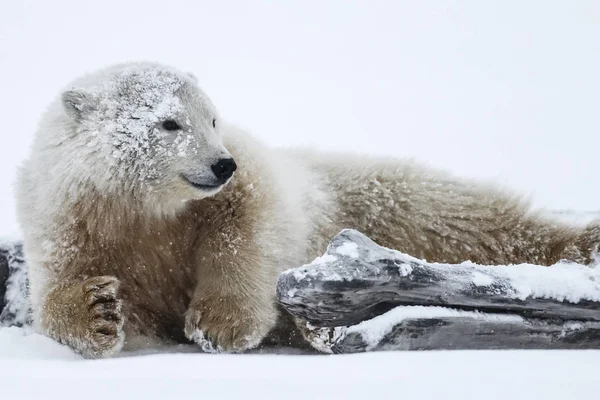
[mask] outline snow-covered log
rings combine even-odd
[[[468,262],[456,265],[429,263],[379,245],[355,230],[344,230],[332,240],[325,254],[306,266],[286,271],[280,277],[277,289],[278,300],[291,314],[307,322],[321,348],[335,352],[349,352],[396,349],[509,348],[600,348],[600,270],[566,262],[547,267],[533,265],[481,266]]]
[[[30,311],[28,296],[28,282],[26,266],[24,261],[22,244],[20,242],[10,243],[1,242],[0,245],[0,326],[10,326],[14,325],[19,326],[29,323]]]

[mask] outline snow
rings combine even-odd
[[[412,273],[413,269],[409,264],[403,264],[399,266],[399,268],[400,276],[404,277],[408,276]]]
[[[541,268],[535,265],[525,264],[505,266],[501,268],[477,266],[471,263],[463,263],[462,266],[469,266],[479,269],[474,274],[473,283],[479,286],[489,286],[495,283],[500,284],[509,280],[515,291],[511,297],[522,300],[529,298],[538,298],[553,299],[575,303],[585,300],[600,301],[600,269],[571,263],[559,263],[546,268]],[[439,268],[445,268],[441,264]]]
[[[313,273],[313,268],[317,266],[324,266],[330,263],[340,261],[337,257],[331,254],[324,254],[323,256],[317,257],[309,266],[311,267],[297,268],[292,268],[282,273],[293,273],[296,280],[300,280]],[[343,278],[338,274],[334,272],[326,270],[322,272],[325,273],[327,277],[327,280],[340,280]]]
[[[478,272],[474,272],[473,275],[473,279],[472,281],[475,286],[479,287],[492,285],[494,281],[493,278],[488,275]]]
[[[5,362],[8,360],[18,360],[22,361],[31,360],[35,360],[39,361],[46,360],[78,360],[82,359],[69,348],[61,345],[46,336],[36,334],[28,327],[23,328],[11,327],[0,328],[0,362]]]
[[[524,299],[528,297],[537,298],[550,298],[577,303],[582,300],[587,299],[594,301],[600,301],[600,270],[572,264],[564,263],[552,267],[551,272],[539,279],[537,272],[539,268],[532,266],[519,265],[510,267],[512,276],[517,276],[517,283],[514,285],[517,290],[515,297],[520,299]],[[581,274],[583,279],[573,279],[576,274]],[[547,275],[552,279],[545,279]]]
[[[338,254],[352,258],[357,258],[359,257],[358,248],[357,244],[355,243],[350,242],[346,242],[336,249],[336,251]]]
[[[117,358],[91,361],[78,358],[67,349],[37,334],[24,334],[20,328],[0,329],[0,383],[3,398],[12,399],[42,398],[47,399],[107,399],[173,399],[193,397],[215,399],[265,398],[298,399],[395,399],[399,398],[424,399],[466,399],[483,397],[490,400],[523,399],[558,399],[593,398],[598,389],[599,351],[440,351],[371,353],[350,355],[319,355],[277,354],[223,355],[191,353],[185,349],[160,354],[126,355]]]

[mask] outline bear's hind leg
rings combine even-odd
[[[86,280],[82,282],[59,284],[52,289],[47,296],[41,313],[40,324],[46,334],[61,343],[68,345],[87,358],[98,358],[112,355],[120,351],[123,346],[124,340],[122,304],[118,296],[119,280],[111,276],[98,276]]]

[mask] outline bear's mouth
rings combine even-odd
[[[218,189],[223,185],[221,184],[215,183],[211,183],[209,184],[196,182],[192,180],[183,174],[181,174],[180,177],[192,186],[198,189],[205,191],[212,191]]]

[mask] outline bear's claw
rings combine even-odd
[[[87,314],[88,327],[86,336],[89,341],[88,349],[91,356],[98,357],[105,357],[116,353],[123,347],[124,341],[124,330],[123,332],[124,319],[122,313],[122,305],[121,300],[117,297],[117,293],[120,283],[118,279],[110,276],[101,276],[88,279],[83,285],[84,298]]]

